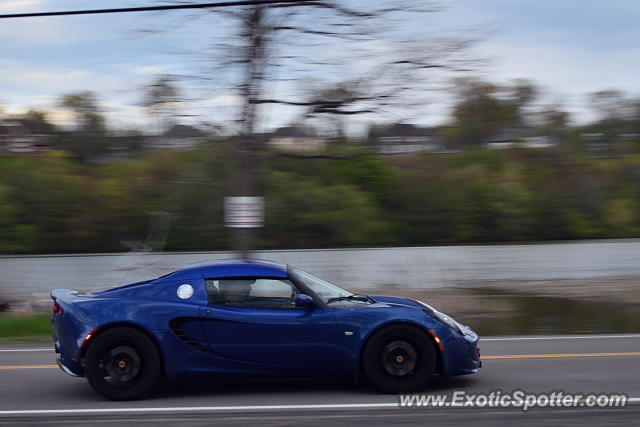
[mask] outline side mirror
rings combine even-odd
[[[307,308],[308,309],[312,308],[314,305],[313,299],[308,295],[304,294],[296,294],[294,298],[294,303],[295,307]]]

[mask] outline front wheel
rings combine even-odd
[[[119,327],[101,332],[90,345],[87,351],[85,359],[85,372],[88,382],[98,393],[111,400],[131,400],[139,398],[148,392],[152,388],[160,374],[160,357],[153,342],[143,333],[133,328]]]
[[[387,393],[399,393],[420,390],[426,386],[435,372],[436,360],[437,356],[433,344],[425,331],[410,325],[391,325],[374,334],[365,346],[362,355],[362,365],[365,376],[373,386]]]

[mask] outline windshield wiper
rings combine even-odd
[[[352,295],[330,298],[327,300],[327,304],[338,301],[344,301],[353,300],[357,301],[368,302],[372,301],[368,296],[364,295],[354,294],[350,294]]]

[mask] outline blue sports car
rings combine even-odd
[[[356,381],[363,379],[384,392],[396,393],[423,389],[434,374],[448,376],[475,373],[481,365],[477,333],[423,302],[398,297],[356,295],[301,270],[279,263],[260,260],[235,259],[194,264],[164,276],[96,293],[86,293],[64,289],[53,290],[53,338],[60,368],[68,374],[86,377],[93,388],[108,399],[127,400],[141,397],[152,388],[158,378],[181,379],[228,376],[255,377],[342,377]]]

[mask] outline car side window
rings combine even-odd
[[[267,278],[222,278],[218,279],[209,279],[205,280],[208,297],[208,301],[210,305],[221,305],[241,307],[262,308],[294,308],[294,296],[298,292],[296,288],[290,281],[286,280]]]

